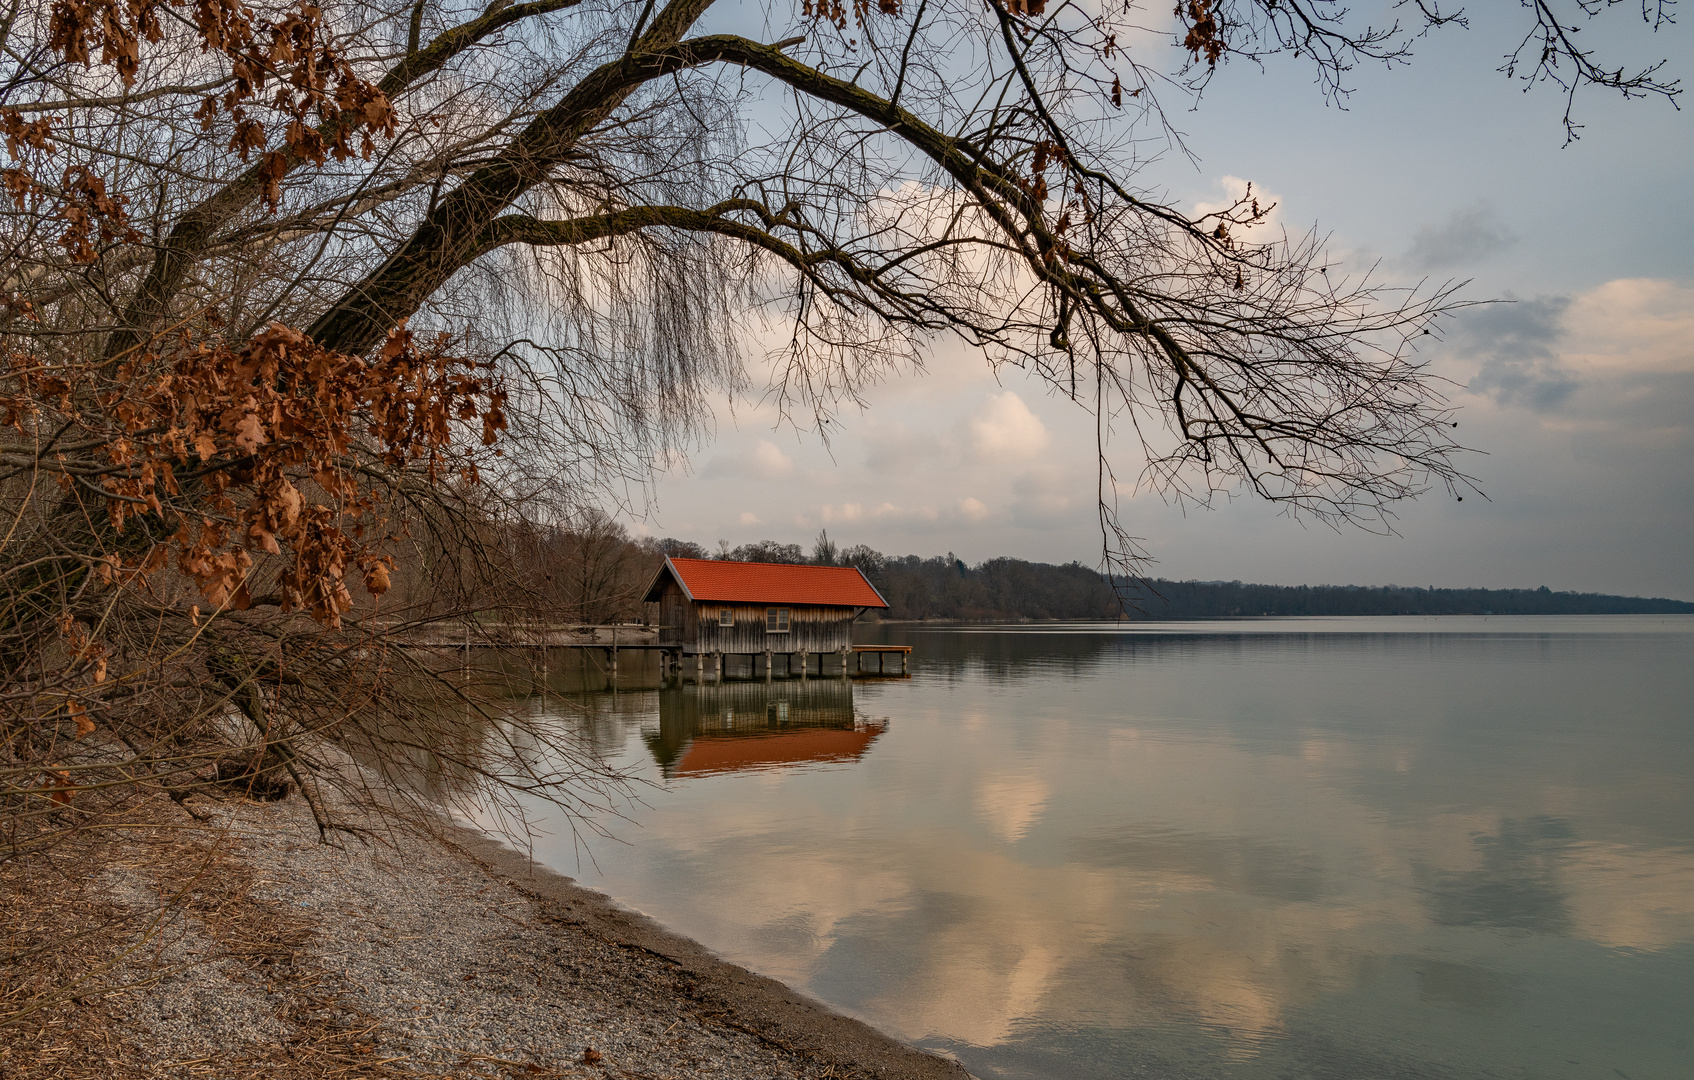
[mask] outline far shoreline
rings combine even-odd
[[[1694,618],[1694,612],[1647,612],[1459,612],[1415,613],[1401,612],[1297,614],[1279,613],[1248,615],[1203,615],[1150,618],[1062,618],[1040,619],[1010,616],[1001,618],[970,619],[950,618],[920,619],[878,619],[861,617],[857,625],[861,627],[894,626],[1055,626],[1067,625],[1150,626],[1193,623],[1317,619],[1474,619],[1505,618],[1567,619],[1584,618],[1662,618],[1685,619]]]

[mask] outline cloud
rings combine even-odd
[[[988,403],[967,423],[971,446],[979,456],[996,461],[1019,461],[1046,449],[1051,444],[1051,438],[1041,419],[1033,413],[1014,391],[1008,390],[989,398]]]
[[[791,475],[795,468],[793,459],[768,440],[761,440],[751,456],[756,475],[767,478],[775,478]]]
[[[1481,363],[1478,373],[1469,386],[1471,392],[1490,396],[1503,405],[1523,405],[1538,413],[1553,410],[1565,403],[1581,382],[1560,360],[1558,347],[1565,334],[1563,319],[1572,302],[1570,297],[1553,296],[1493,305],[1462,314],[1449,339],[1462,354]]]
[[[936,460],[950,451],[936,436],[927,431],[912,431],[906,425],[896,422],[874,422],[866,423],[866,441],[868,449],[865,461],[867,467],[876,472],[899,473],[917,464]]]
[[[1076,477],[1067,477],[1055,469],[1037,467],[1018,477],[1012,486],[1015,497],[1011,505],[1012,519],[1021,526],[1048,527],[1071,511],[1078,503]]]
[[[708,478],[731,476],[750,476],[765,479],[778,479],[794,475],[795,464],[792,458],[769,440],[761,439],[754,447],[731,454],[716,456],[705,468],[703,475]]]
[[[855,502],[821,505],[816,516],[818,521],[827,526],[881,525],[909,533],[930,533],[945,527],[963,525],[979,525],[994,516],[991,509],[978,498],[965,497],[944,508],[927,505],[902,506],[886,501],[873,505]],[[802,524],[811,524],[808,517]]]
[[[865,519],[863,505],[859,503],[846,503],[838,505],[826,504],[820,508],[820,516],[825,525],[833,525],[859,522]]]
[[[740,515],[739,520],[741,525],[746,526],[754,526],[762,523],[756,515],[749,511],[743,511]]]
[[[1656,279],[1617,279],[1580,295],[1572,301],[1566,320],[1570,338],[1563,355],[1572,364],[1599,372],[1694,372],[1694,284]]]
[[[940,516],[932,507],[904,508],[885,502],[867,508],[861,503],[854,502],[836,505],[826,504],[820,508],[819,515],[825,525],[891,521],[914,521],[933,522]]]
[[[1431,271],[1470,266],[1516,243],[1517,237],[1500,221],[1493,207],[1485,202],[1455,212],[1442,224],[1423,224],[1414,235],[1412,245],[1404,257],[1404,262],[1416,271]]]
[[[1618,279],[1576,296],[1549,296],[1480,308],[1460,316],[1448,340],[1456,351],[1480,365],[1468,388],[1503,405],[1526,407],[1537,413],[1565,412],[1616,413],[1623,422],[1626,404],[1645,405],[1670,393],[1680,400],[1686,375],[1694,374],[1694,285],[1655,279]]]

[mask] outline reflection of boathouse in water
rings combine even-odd
[[[869,722],[854,716],[852,684],[842,679],[768,684],[737,682],[716,685],[676,686],[660,692],[659,730],[645,733],[648,746],[667,778],[858,760],[885,730],[886,722]]]
[[[853,646],[852,623],[867,609],[885,609],[889,605],[857,568],[742,562],[722,560],[667,558],[643,598],[659,605],[659,644],[667,659],[667,673],[685,674],[685,658],[691,658],[696,680],[703,682],[708,671],[720,681],[735,676],[772,680],[779,657],[786,676],[863,673],[862,653],[876,653],[879,675],[888,656],[899,657],[899,674],[905,674],[908,646]]]

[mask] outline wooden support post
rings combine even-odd
[[[800,678],[803,683],[808,679],[809,660],[809,652],[803,651],[799,654],[801,659],[800,674]]]
[[[901,652],[900,674],[905,675],[909,674],[908,669],[909,650]]]
[[[704,653],[696,653],[696,685],[704,683]]]
[[[765,671],[765,682],[770,683],[773,679],[773,675],[774,657],[772,651],[768,650],[764,651]]]

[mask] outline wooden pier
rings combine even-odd
[[[853,649],[856,665],[856,674],[863,675],[892,676],[909,676],[909,663],[912,647],[905,645],[855,645]],[[875,672],[866,671],[864,665],[865,656],[877,656],[877,666]],[[899,661],[898,671],[890,673],[886,671],[886,662],[890,656],[897,656]]]
[[[606,675],[617,678],[620,652],[659,653],[661,681],[691,681],[697,684],[756,681],[909,677],[911,645],[852,645],[829,651],[692,651],[676,644],[659,642],[661,627],[626,624],[614,626],[557,626],[504,624],[478,627],[474,637],[468,628],[445,623],[427,637],[404,637],[397,642],[405,647],[469,653],[474,649],[511,649],[541,652],[541,670],[546,671],[546,653],[556,650],[597,653],[604,657]]]
[[[661,674],[664,680],[692,681],[698,684],[750,681],[772,682],[778,679],[806,680],[816,678],[894,678],[909,677],[910,646],[869,645],[849,647],[829,652],[789,652],[769,650],[758,652],[684,652],[672,646],[663,646]],[[875,655],[877,659],[875,670],[867,668],[866,655]],[[890,671],[888,660],[890,656],[899,657],[897,670]]]

